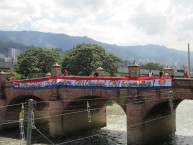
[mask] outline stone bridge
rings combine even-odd
[[[21,103],[25,103],[29,99],[37,100],[35,114],[35,123],[49,130],[49,135],[53,137],[77,132],[78,131],[100,128],[106,126],[106,109],[107,101],[112,100],[119,104],[124,111],[127,117],[127,145],[147,145],[152,142],[160,139],[175,131],[176,126],[175,121],[175,111],[180,102],[186,99],[193,99],[192,90],[193,92],[193,79],[177,78],[172,79],[169,77],[173,71],[169,68],[164,69],[164,76],[160,78],[159,77],[145,78],[140,78],[140,66],[134,65],[129,66],[128,71],[128,78],[124,77],[96,77],[61,77],[61,67],[57,65],[52,65],[51,76],[47,76],[43,78],[28,80],[22,80],[11,82],[6,82],[6,76],[3,72],[0,75],[0,129],[4,129],[18,126],[18,123],[14,123],[14,121],[18,121],[20,110],[21,112]],[[88,119],[88,103],[90,110],[91,120]],[[171,111],[171,103],[169,106],[170,99],[172,99],[173,105],[173,111]],[[129,78],[133,78],[131,83],[125,83],[131,80],[124,80]],[[38,83],[45,81],[44,85]],[[163,86],[165,85],[162,83],[169,84],[168,86]],[[77,84],[70,87],[72,83]],[[158,83],[156,87],[156,81],[160,82]],[[155,86],[151,84],[155,82]],[[19,84],[21,88],[17,88]],[[49,83],[51,79],[52,84]],[[58,84],[55,83],[57,79]],[[108,87],[104,84],[107,83]],[[39,85],[38,87],[33,84]],[[122,84],[120,88],[120,83]]]

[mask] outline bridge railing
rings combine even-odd
[[[181,78],[175,78],[177,79],[173,79],[172,82],[172,87],[175,88],[185,88],[183,89],[188,88],[193,88],[193,79]]]
[[[118,72],[121,76],[125,76],[128,75],[128,68],[124,67],[120,67],[118,70]],[[140,75],[143,76],[148,76],[149,70],[147,69],[140,69]],[[180,72],[174,72],[174,75],[179,78],[184,78],[184,73]],[[154,76],[159,76],[159,70],[152,70]],[[193,77],[193,73],[190,73],[190,77]]]

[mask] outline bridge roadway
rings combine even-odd
[[[160,82],[160,78],[152,77],[154,78],[138,78],[132,79],[124,77],[124,78],[101,77],[97,78],[89,77],[59,77],[59,74],[55,68],[55,75],[50,77],[32,80],[26,80],[11,82],[5,82],[5,74],[0,74],[1,89],[0,96],[0,129],[10,128],[18,125],[10,122],[17,121],[21,107],[21,103],[25,102],[29,99],[33,99],[37,101],[37,104],[35,114],[35,123],[49,130],[49,134],[51,137],[68,134],[83,130],[101,128],[106,126],[106,105],[108,100],[112,100],[119,104],[124,111],[127,117],[127,145],[147,145],[151,142],[162,138],[175,131],[176,126],[175,121],[176,118],[175,113],[177,106],[185,99],[193,99],[192,90],[193,92],[193,79],[179,79],[181,78],[171,79],[168,77],[163,77]],[[169,96],[172,95],[173,99],[174,110],[171,115],[171,109],[169,103]],[[125,82],[130,81],[137,86],[119,86]],[[90,108],[91,122],[88,119],[88,103]],[[54,83],[49,83],[50,79],[53,82],[57,80],[61,86],[59,87]],[[44,82],[44,85],[34,86],[34,82],[41,84],[36,82]],[[83,84],[83,80],[87,82],[87,85]],[[174,92],[173,95],[168,93],[171,91]],[[119,85],[114,82],[120,81]],[[156,84],[157,80],[160,84]],[[68,80],[68,85],[65,80]],[[154,87],[152,84],[154,82]]]

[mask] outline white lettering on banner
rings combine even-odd
[[[123,81],[121,85],[123,87],[150,87],[154,85],[152,85],[153,83],[152,82],[144,81],[139,81],[133,82],[127,81]]]
[[[171,79],[161,79],[143,80],[73,80],[57,79],[54,79],[50,80],[35,82],[22,82],[16,81],[18,82],[13,82],[14,87],[17,88],[34,88],[34,89],[50,87],[55,87],[59,86],[66,87],[99,87],[120,88],[118,87],[125,88],[141,88],[160,87],[170,87],[171,85]]]

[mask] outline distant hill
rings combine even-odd
[[[183,51],[179,51],[174,49],[170,49],[164,46],[156,45],[147,45],[141,46],[143,45],[131,46],[119,46],[100,42],[85,36],[83,37],[79,37],[71,36],[64,34],[60,34],[46,33],[34,31],[0,31],[0,41],[13,42],[18,43],[27,47],[31,46],[47,48],[59,48],[63,50],[64,51],[68,50],[81,43],[87,43],[96,44],[102,46],[108,53],[112,53],[119,57],[123,59],[132,59],[130,58],[138,59],[142,59],[140,60],[147,59],[154,60],[165,63],[178,61],[185,62],[187,61],[187,52]],[[191,59],[193,55],[191,51]]]
[[[15,48],[20,50],[23,51],[29,48],[31,46],[26,46],[22,44],[14,42],[9,40],[10,41],[4,41],[0,40],[0,53],[6,56],[8,55],[8,49],[11,48]]]

